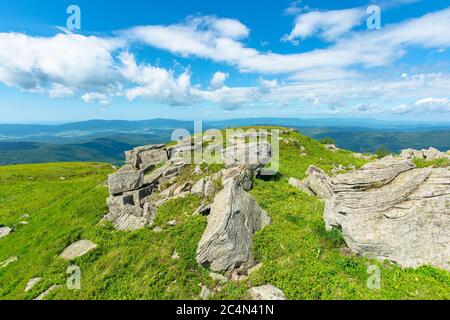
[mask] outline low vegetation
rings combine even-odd
[[[18,261],[0,270],[0,299],[32,299],[52,285],[59,284],[64,286],[48,295],[47,299],[198,299],[202,284],[214,289],[215,285],[208,271],[197,264],[195,254],[198,242],[206,226],[206,217],[191,215],[202,201],[196,195],[169,201],[159,208],[155,224],[160,230],[148,228],[132,232],[115,231],[108,222],[99,222],[108,209],[105,202],[108,193],[105,183],[108,174],[115,170],[109,165],[96,163],[62,163],[58,164],[26,165],[0,167],[0,223],[14,227],[14,232],[0,240],[0,262],[17,255]],[[273,223],[254,236],[254,255],[263,265],[245,281],[229,282],[213,293],[213,299],[244,299],[250,286],[270,283],[280,288],[289,299],[450,299],[450,273],[430,267],[416,269],[402,269],[390,263],[370,260],[345,253],[343,241],[338,231],[326,232],[322,218],[324,203],[314,197],[306,195],[288,184],[288,177],[303,178],[309,165],[314,164],[329,172],[337,165],[361,167],[367,160],[352,157],[352,152],[341,150],[334,152],[326,149],[321,143],[297,133],[284,134],[281,143],[280,174],[263,180],[257,179],[251,193],[272,218]],[[80,239],[89,239],[98,245],[97,249],[71,262],[59,258],[59,254],[70,244]],[[71,265],[78,265],[82,271],[81,290],[69,290],[64,285],[68,276],[65,271]],[[371,264],[380,267],[382,280],[380,290],[372,290],[367,287],[368,274],[367,269]],[[44,278],[28,292],[23,292],[29,279],[40,276]],[[207,168],[203,166],[204,171],[216,172],[221,166]],[[167,223],[174,220],[178,222],[173,226]],[[188,179],[188,176],[181,175],[180,179]],[[19,224],[24,219],[29,224]]]

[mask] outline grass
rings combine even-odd
[[[416,167],[420,168],[429,167],[449,167],[450,165],[450,159],[437,159],[433,160],[419,159],[415,159],[413,160],[416,166]]]
[[[107,164],[89,163],[59,163],[61,164],[25,165],[0,167],[0,223],[17,228],[14,232],[0,240],[0,262],[12,256],[18,256],[19,260],[0,271],[0,299],[32,299],[53,284],[60,284],[64,286],[49,295],[48,299],[198,299],[201,284],[213,289],[217,286],[209,276],[209,271],[199,266],[195,259],[197,245],[206,226],[206,217],[191,215],[202,201],[196,195],[169,201],[159,208],[155,224],[163,230],[158,233],[149,228],[131,232],[116,232],[109,223],[98,223],[107,210],[105,200],[107,196],[106,176],[114,170]],[[402,269],[394,265],[353,256],[345,256],[340,253],[343,242],[338,231],[326,232],[323,223],[323,203],[315,198],[304,194],[287,183],[289,177],[303,178],[308,165],[315,164],[329,172],[337,164],[362,166],[366,161],[351,156],[351,152],[345,151],[332,152],[316,141],[293,132],[284,136],[298,140],[298,143],[281,143],[280,174],[266,180],[257,180],[251,193],[257,201],[272,216],[273,223],[254,236],[254,251],[256,259],[264,265],[244,282],[229,282],[213,295],[213,299],[244,299],[250,286],[270,283],[282,289],[289,299],[450,299],[450,276],[448,272],[429,267],[415,269]],[[64,248],[78,239],[89,239],[98,245],[97,249],[71,262],[64,261],[58,257]],[[64,285],[67,278],[66,269],[73,264],[79,266],[82,273],[81,290],[68,290]],[[368,278],[367,269],[370,264],[381,267],[382,285],[381,290],[368,290],[366,283]],[[44,277],[31,291],[23,293],[29,279],[37,276]],[[220,165],[202,168],[209,173],[219,171]],[[24,214],[29,214],[28,225],[19,224]],[[190,173],[180,175],[179,181],[188,180]],[[166,223],[172,220],[179,222],[173,228]],[[300,145],[306,149],[307,156],[301,156]],[[175,250],[180,259],[171,258]],[[191,172],[191,165],[186,172]]]

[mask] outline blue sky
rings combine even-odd
[[[129,1],[7,1],[0,2],[0,122],[55,122],[94,119],[144,119],[160,117],[182,119],[217,119],[247,117],[360,117],[414,121],[450,121],[450,1],[437,0],[349,1],[268,1],[203,0]],[[67,7],[74,4],[81,9],[81,30],[67,30]],[[369,30],[366,21],[371,15],[366,9],[373,4],[380,7],[381,29]]]

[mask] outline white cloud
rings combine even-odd
[[[220,18],[199,17],[174,25],[137,27],[123,32],[127,37],[170,52],[184,56],[195,56],[212,60],[218,62],[224,62],[237,67],[240,71],[267,74],[297,73],[301,71],[320,69],[347,70],[355,66],[362,66],[366,68],[385,66],[406,54],[407,50],[411,47],[434,48],[450,47],[450,8],[383,28],[383,32],[371,31],[350,32],[348,36],[341,39],[336,39],[336,43],[327,48],[296,54],[279,54],[270,52],[264,53],[252,48],[247,47],[238,39],[226,36],[215,28],[212,21]],[[330,36],[337,32],[333,31]]]
[[[60,34],[50,38],[34,37],[19,33],[0,33],[0,81],[7,85],[25,90],[39,92],[49,92],[53,96],[67,95],[76,88],[96,88],[108,85],[114,80],[113,57],[113,52],[122,46],[123,42],[119,39],[101,38],[93,36],[89,37],[73,34],[74,35]]]
[[[224,86],[224,82],[228,79],[229,76],[228,73],[226,73],[218,71],[219,72],[215,72],[211,80],[211,86],[214,88],[220,88]]]
[[[112,100],[111,96],[107,94],[96,92],[89,92],[85,94],[80,98],[86,103],[98,103],[102,105],[107,105],[111,104]]]
[[[174,106],[177,105],[187,105],[191,104],[190,97],[190,72],[186,71],[177,76],[172,71],[162,68],[156,67],[149,65],[137,65],[134,55],[124,51],[120,56],[120,60],[124,66],[121,70],[124,77],[132,84],[136,84],[136,86],[129,88],[125,90],[125,95],[130,101],[140,97],[153,99],[159,102]]]
[[[298,44],[298,39],[303,40],[317,34],[322,38],[328,41],[334,41],[351,30],[356,26],[362,23],[366,14],[365,10],[361,8],[353,8],[353,9],[322,11],[314,11],[299,15],[296,19],[294,28],[289,35],[285,35],[282,39],[284,41],[289,41]]]

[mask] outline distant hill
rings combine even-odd
[[[117,164],[122,163],[124,157],[123,152],[136,146],[170,141],[173,129],[186,129],[192,132],[194,128],[194,122],[165,119],[154,119],[141,121],[103,120],[94,120],[56,125],[10,124],[0,124],[0,165],[15,164],[75,161],[99,161]],[[300,129],[303,134],[318,139],[329,137],[334,139],[338,147],[359,152],[373,152],[381,146],[385,146],[392,152],[398,152],[402,149],[411,147],[416,149],[427,148],[432,146],[443,151],[450,150],[450,124],[407,123],[389,122],[371,119],[348,119],[332,118],[310,119],[288,118],[251,118],[214,121],[204,121],[202,129],[234,127],[256,125],[272,125],[292,127]]]

